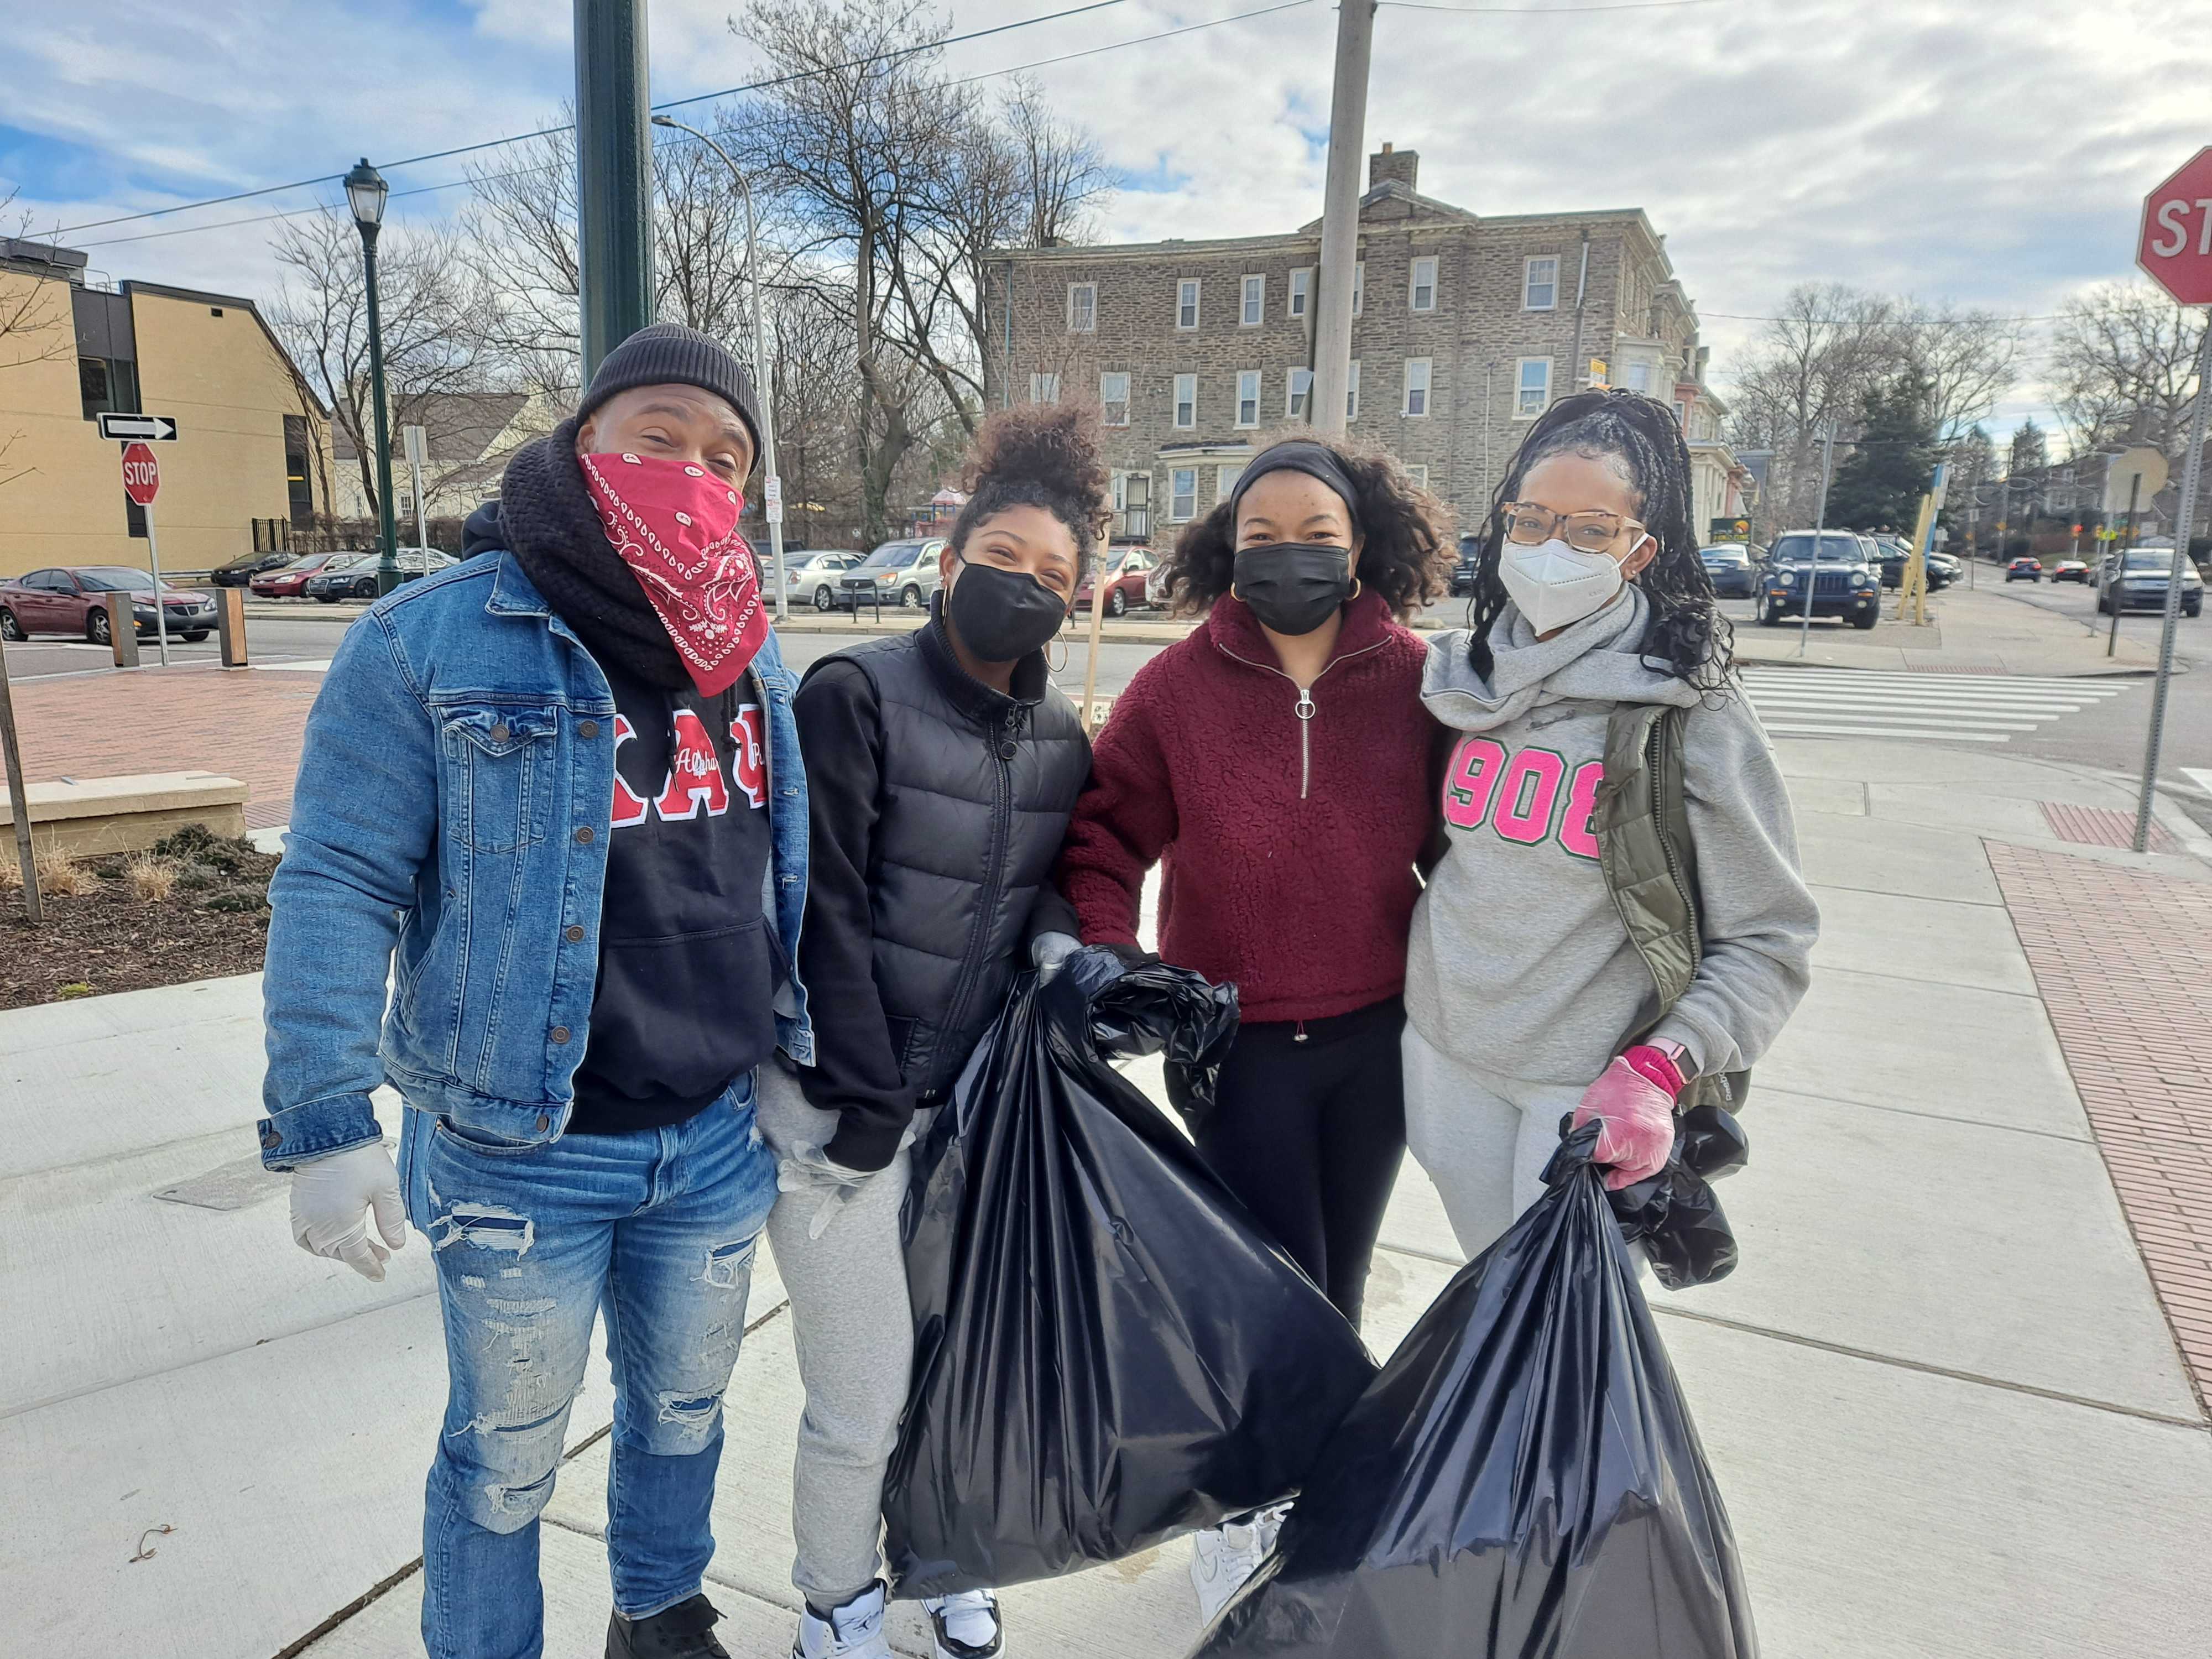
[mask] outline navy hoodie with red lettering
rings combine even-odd
[[[1134,944],[1142,881],[1155,861],[1162,866],[1158,947],[1164,960],[1237,985],[1247,1023],[1324,1018],[1379,1003],[1403,991],[1410,915],[1420,888],[1415,869],[1435,818],[1428,782],[1437,728],[1419,699],[1425,646],[1376,593],[1364,592],[1347,603],[1340,638],[1301,717],[1301,697],[1248,605],[1231,595],[1217,599],[1203,625],[1144,665],[1116,702],[1094,746],[1092,779],[1076,807],[1060,863],[1060,889],[1079,914],[1085,943]]]

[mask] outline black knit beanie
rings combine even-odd
[[[760,428],[751,371],[721,343],[701,331],[678,324],[659,322],[640,330],[623,340],[602,361],[576,412],[580,421],[621,392],[645,386],[675,383],[696,386],[724,398],[736,410],[752,439],[757,459],[760,450]]]

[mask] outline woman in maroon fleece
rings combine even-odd
[[[1419,696],[1425,647],[1400,619],[1443,592],[1455,547],[1450,514],[1390,456],[1302,437],[1272,445],[1246,468],[1228,500],[1186,529],[1165,568],[1172,602],[1183,611],[1211,607],[1203,625],[1138,672],[1096,743],[1091,781],[1078,804],[1061,860],[1061,889],[1079,913],[1083,939],[1136,957],[1139,890],[1152,865],[1163,864],[1158,943],[1165,960],[1238,985],[1243,1024],[1196,1138],[1206,1160],[1355,1323],[1372,1251],[1404,1145],[1399,1044],[1409,919],[1419,890],[1415,866],[1435,817],[1427,778],[1435,728]]]

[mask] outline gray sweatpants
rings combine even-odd
[[[867,1587],[881,1571],[881,1490],[908,1392],[912,1358],[912,1322],[900,1231],[900,1212],[910,1172],[910,1154],[902,1147],[890,1164],[858,1190],[818,1239],[807,1236],[821,1200],[807,1192],[781,1194],[767,1222],[768,1237],[789,1298],[805,1403],[796,1454],[793,1521],[797,1548],[793,1584],[817,1608],[833,1608]],[[757,1122],[780,1158],[798,1145],[823,1146],[836,1127],[836,1115],[812,1108],[779,1059],[759,1068]]]
[[[1491,1245],[1542,1192],[1541,1171],[1559,1143],[1559,1120],[1577,1109],[1584,1086],[1525,1082],[1465,1065],[1431,1047],[1408,1024],[1401,1041],[1407,1146],[1437,1189],[1460,1246],[1469,1260]]]

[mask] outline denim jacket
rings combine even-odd
[[[398,589],[347,630],[309,717],[284,858],[273,880],[264,995],[268,1063],[259,1133],[264,1165],[276,1170],[378,1139],[369,1092],[387,1080],[414,1106],[447,1117],[477,1138],[524,1147],[554,1140],[567,1126],[597,985],[600,915],[615,778],[614,702],[605,674],[507,553],[493,551]],[[775,1006],[778,1043],[801,1065],[813,1062],[813,1039],[797,951],[806,889],[809,809],[791,700],[795,689],[772,635],[748,672],[767,716],[771,856],[763,903],[786,975]]]

